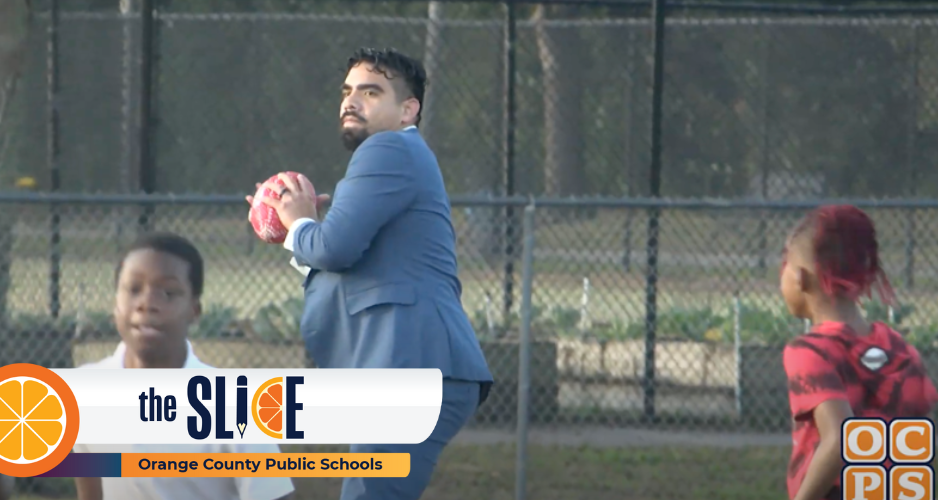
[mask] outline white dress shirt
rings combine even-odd
[[[103,500],[274,500],[285,496],[294,491],[292,480],[286,477],[248,477],[224,478],[183,477],[129,478],[102,478]],[[76,444],[73,451],[80,453],[281,453],[277,444],[243,444],[233,442],[224,444],[194,443],[190,444],[100,445]],[[126,346],[122,341],[112,355],[100,361],[80,366],[81,369],[125,369],[124,362]],[[191,343],[187,341],[188,353],[183,369],[211,369],[215,368],[202,362],[194,353]]]
[[[295,247],[295,237],[296,231],[307,224],[313,223],[314,224],[319,223],[311,218],[300,218],[293,222],[289,228],[283,244],[284,248],[292,253]],[[311,270],[309,266],[300,265],[297,261],[295,257],[291,257],[290,263],[294,268],[304,276],[308,276]],[[401,130],[404,131],[413,130],[417,128],[416,126],[412,125]]]

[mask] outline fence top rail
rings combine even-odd
[[[851,14],[876,15],[906,15],[938,12],[938,5],[922,2],[918,4],[900,5],[820,5],[808,3],[784,3],[751,1],[747,2],[712,0],[668,0],[665,7],[672,10],[679,9],[709,11],[744,11],[774,13],[824,14],[833,15]],[[603,6],[649,8],[653,5],[653,0],[441,0],[445,3],[477,3],[531,5],[539,3],[591,6]],[[350,2],[363,3],[375,2],[380,0],[346,0]],[[400,3],[416,2],[421,0],[396,0]]]
[[[938,15],[938,6],[909,8],[905,11],[872,11],[866,12],[848,11],[838,12],[837,17],[818,17],[826,12],[790,11],[765,11],[761,14],[793,14],[787,17],[772,17],[754,14],[745,15],[746,10],[734,6],[723,10],[741,12],[735,16],[712,17],[668,17],[665,24],[676,27],[767,26],[938,26],[938,18],[908,17],[874,17],[870,14],[898,14],[911,16]],[[340,23],[375,23],[423,26],[430,22],[427,17],[321,14],[317,13],[247,12],[177,13],[162,12],[154,15],[156,19],[166,22],[313,22]],[[516,22],[516,27],[533,29],[539,22],[549,28],[645,26],[650,26],[652,21],[649,17],[608,19],[588,18],[562,20],[552,19],[538,21],[523,19]],[[99,12],[60,12],[59,17],[63,20],[103,21],[131,20],[139,18],[139,13]],[[432,21],[439,26],[457,28],[482,28],[497,29],[504,25],[504,19],[487,19],[479,20],[450,18]],[[41,19],[48,19],[48,12],[39,12],[33,15]]]
[[[451,197],[451,205],[455,207],[523,207],[531,205],[538,207],[651,209],[714,210],[728,210],[753,209],[783,211],[790,210],[808,210],[822,205],[835,204],[848,204],[863,208],[896,209],[938,209],[938,198],[870,199],[825,199],[791,200],[677,198],[561,198],[507,197],[459,195]],[[146,206],[169,205],[207,205],[242,206],[246,211],[248,207],[243,195],[165,194],[93,194],[71,193],[37,193],[0,191],[0,204],[57,205],[135,205]]]

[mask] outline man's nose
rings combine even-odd
[[[360,103],[358,98],[354,94],[347,97],[343,102],[342,108],[343,114],[349,112],[353,112],[357,111],[360,107]]]

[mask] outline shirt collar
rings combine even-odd
[[[187,348],[187,356],[183,368],[186,369],[193,369],[204,368],[208,367],[195,355],[191,342],[187,338],[186,342]],[[126,345],[122,340],[110,358],[110,364],[118,368],[125,368],[124,363],[124,358],[126,351]]]

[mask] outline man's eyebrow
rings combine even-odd
[[[364,84],[360,84],[356,86],[358,90],[375,90],[383,92],[384,91],[383,87],[377,84],[369,83]],[[349,90],[353,87],[348,84],[342,84],[342,90]]]

